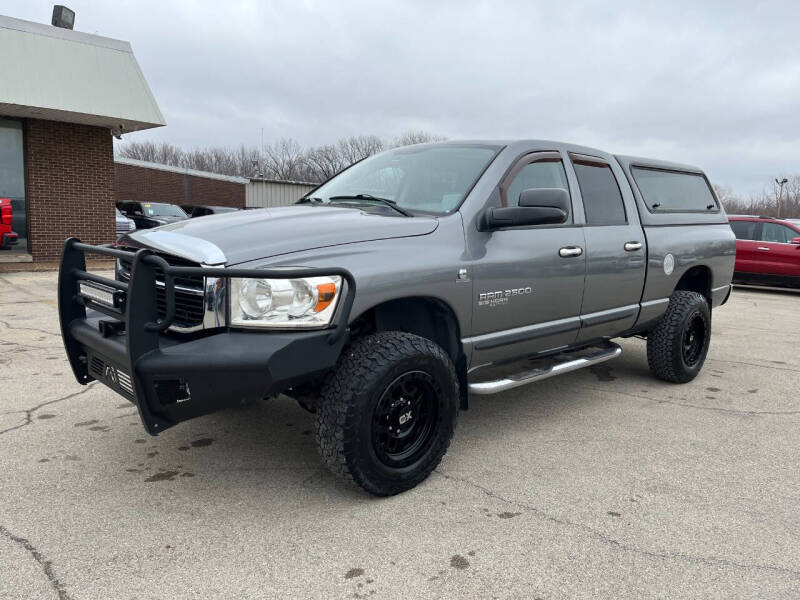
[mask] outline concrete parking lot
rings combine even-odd
[[[693,383],[681,386],[657,381],[647,371],[644,341],[624,340],[624,355],[613,362],[493,397],[473,397],[470,411],[461,414],[454,442],[438,470],[417,489],[390,499],[374,499],[338,481],[322,467],[314,445],[312,417],[285,397],[183,423],[156,438],[145,435],[132,406],[98,383],[82,388],[72,377],[58,334],[54,273],[0,274],[0,598],[121,599],[178,598],[793,598],[800,596],[800,294],[737,289],[728,305],[714,312],[712,347],[704,371]]]

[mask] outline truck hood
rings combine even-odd
[[[141,218],[146,219],[159,225],[172,224],[172,223],[181,222],[187,219],[187,217],[167,216],[160,215],[158,216],[146,216]]]
[[[431,233],[438,227],[436,218],[421,217],[385,216],[353,208],[304,205],[265,209],[247,210],[186,220],[156,228],[136,231],[123,237],[119,244],[140,247],[145,247],[209,265],[232,265],[288,253],[352,243],[384,239],[424,235]]]

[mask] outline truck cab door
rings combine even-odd
[[[585,265],[583,229],[575,217],[575,200],[571,199],[570,213],[565,224],[512,227],[482,232],[477,237],[472,252],[474,264],[472,337],[464,341],[472,345],[472,366],[529,356],[567,346],[575,341],[580,325],[579,314],[582,296]],[[502,206],[516,206],[522,190],[534,188],[561,188],[571,192],[562,158],[558,152],[535,152],[522,157],[507,173],[496,192]]]
[[[585,238],[586,276],[581,311],[581,327],[577,342],[586,342],[607,337],[613,337],[633,327],[638,317],[646,272],[646,242],[634,202],[634,198],[623,172],[615,162],[592,156],[570,154],[570,162],[577,179],[585,216],[584,234]]]

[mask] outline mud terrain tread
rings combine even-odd
[[[399,331],[390,331],[374,334],[358,340],[344,350],[335,370],[327,379],[322,389],[315,420],[316,440],[321,456],[330,470],[345,480],[355,483],[370,493],[381,496],[393,495],[409,489],[424,480],[438,464],[448,448],[456,422],[458,395],[458,380],[451,360],[441,347],[426,338]],[[452,424],[442,423],[450,431],[438,437],[424,468],[407,479],[396,483],[383,482],[376,484],[365,476],[361,458],[357,451],[359,419],[363,399],[398,361],[426,355],[446,365],[451,382],[454,406]]]

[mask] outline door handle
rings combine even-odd
[[[765,247],[761,246],[762,247],[757,247],[757,250],[762,251],[770,251],[770,249],[769,247]]]
[[[642,247],[642,243],[638,242],[628,242],[624,244],[624,249],[629,252],[632,251],[640,250]]]
[[[564,257],[573,257],[580,256],[583,252],[582,248],[575,246],[570,246],[566,247],[559,248],[559,256]]]

